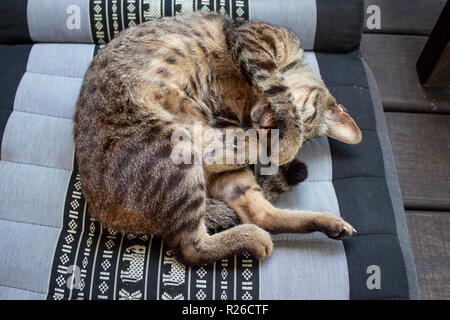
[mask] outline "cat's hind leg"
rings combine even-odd
[[[222,200],[232,208],[240,218],[243,223],[252,223],[272,233],[307,233],[317,231],[323,232],[329,237],[335,239],[343,239],[355,233],[353,227],[341,218],[327,212],[322,213],[303,210],[285,210],[276,208],[265,198],[262,190],[256,182],[255,177],[249,169],[244,169],[238,171],[220,174],[216,176],[214,180],[210,182],[209,190],[212,195]]]
[[[258,184],[261,188],[265,199],[272,203],[276,200],[281,193],[289,190],[295,185],[305,180],[307,176],[307,169],[304,163],[295,159],[293,161],[280,167],[277,173],[273,175],[255,175]],[[220,231],[228,229],[241,223],[240,219],[233,209],[220,199],[208,197],[206,200],[206,208],[205,223],[207,228],[210,233],[214,233]]]
[[[177,254],[184,263],[191,265],[197,265],[211,262],[235,255],[239,255],[249,251],[256,259],[263,259],[267,257],[272,253],[273,245],[270,234],[254,224],[242,224],[212,235],[208,235],[204,221],[198,224],[196,229],[191,231],[184,231],[176,235],[175,240],[176,244],[174,247]]]

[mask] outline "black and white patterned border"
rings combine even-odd
[[[250,300],[259,298],[259,261],[248,254],[237,257],[232,257],[207,265],[196,267],[188,267],[178,262],[160,238],[149,235],[122,234],[111,229],[104,228],[88,214],[88,207],[82,194],[80,178],[75,167],[70,179],[64,211],[63,225],[54,256],[50,283],[47,298],[51,300],[80,299],[104,299],[133,300],[155,299],[160,300]]]
[[[200,10],[206,12],[218,12],[223,15],[226,15],[236,20],[249,20],[249,0],[90,0],[89,5],[89,17],[92,41],[96,44],[105,44],[113,38],[123,29],[134,26],[141,23],[165,16],[173,16],[180,14],[188,13]]]

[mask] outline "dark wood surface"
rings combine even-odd
[[[368,64],[376,77],[382,99],[384,109],[390,111],[423,112],[427,112],[450,113],[450,88],[423,88],[420,84],[416,70],[416,63],[428,38],[424,36],[377,34],[367,34],[363,34],[361,45],[361,54]]]
[[[419,288],[419,292],[421,299],[450,299],[450,274],[449,270],[450,258],[450,212],[430,212],[406,211],[407,222],[408,226],[411,245],[416,266]]]
[[[366,22],[369,15],[366,8],[370,5],[377,5],[380,7],[381,17],[381,30],[369,30],[365,24],[365,32],[397,34],[405,34],[426,35],[430,34],[439,15],[447,0],[365,0]]]
[[[420,80],[423,85],[429,87],[441,87],[450,86],[450,2],[447,2],[440,15],[417,62],[417,72]]]
[[[450,160],[450,115],[443,115],[415,113],[385,112],[391,142],[395,158],[405,208],[423,210],[450,210],[450,172],[449,168]]]
[[[450,299],[450,139],[450,109],[450,89],[425,89],[420,86],[415,67],[416,62],[447,0],[365,0],[366,7],[371,4],[379,5],[381,10],[381,30],[366,30],[361,42],[361,54],[373,71],[379,87],[387,121],[405,206],[410,240],[417,271],[420,296],[423,299]]]
[[[437,87],[450,86],[450,38],[446,46],[442,51],[434,66],[429,75],[424,85],[431,87]]]

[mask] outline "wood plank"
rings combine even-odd
[[[427,40],[427,37],[419,36],[392,35],[376,34],[363,34],[361,45],[361,54],[375,75],[382,99],[384,109],[391,111],[426,112],[450,113],[450,87],[442,88],[424,88],[420,84],[416,70],[416,62]]]
[[[441,87],[450,86],[450,2],[447,2],[438,20],[435,25],[423,50],[417,62],[416,66],[420,82],[425,86],[430,87]]]
[[[421,299],[450,299],[450,212],[428,212],[406,211],[406,215],[410,241],[416,267],[419,287],[419,292]]]
[[[404,204],[406,209],[428,210],[450,210],[450,172],[449,168],[450,160],[450,115],[423,114],[417,113],[403,113],[385,112],[391,142],[395,159]]]
[[[432,87],[445,86],[450,86],[450,38],[445,48],[441,53],[440,57],[437,60],[432,71],[429,75],[424,85]]]
[[[377,30],[369,30],[367,27],[367,23],[365,23],[365,32],[397,34],[426,35],[430,34],[440,14],[447,0],[365,0],[365,22],[371,14],[367,14],[367,7],[371,5],[375,5],[379,6],[381,15],[381,29]]]

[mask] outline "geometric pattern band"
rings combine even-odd
[[[81,183],[75,158],[74,165],[67,190],[63,213],[63,223],[54,255],[47,298],[52,300],[69,299],[115,299],[124,300],[129,299],[174,300],[209,300],[213,299],[224,300],[246,300],[259,299],[259,261],[247,253],[240,256],[230,257],[204,266],[188,267],[178,262],[161,238],[148,235],[123,234],[112,229],[103,227],[88,214],[89,208],[81,191]],[[95,46],[94,55],[98,52],[100,46]]]
[[[107,43],[113,38],[122,30],[150,20],[167,16],[175,16],[180,14],[191,13],[195,11],[212,12],[217,12],[223,15],[226,15],[237,21],[245,20],[249,20],[249,5],[248,0],[89,0],[89,16],[91,35],[94,43],[101,45]]]
[[[259,261],[248,254],[228,258],[206,265],[194,267],[188,267],[178,262],[161,238],[148,235],[123,234],[108,228],[104,228],[88,214],[88,206],[81,192],[81,182],[76,167],[70,179],[64,210],[63,225],[55,251],[47,299],[54,300],[114,299],[121,300],[240,300],[259,299]]]

